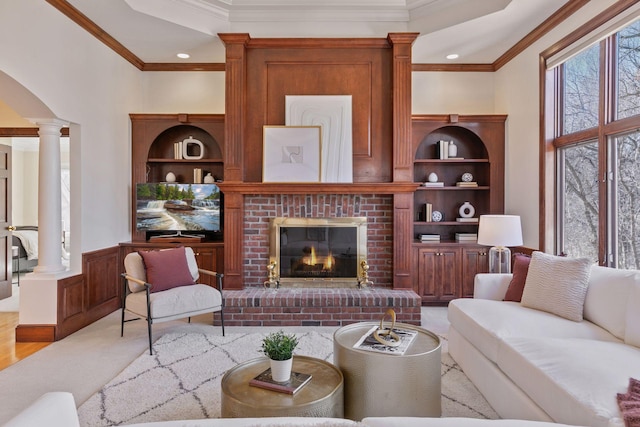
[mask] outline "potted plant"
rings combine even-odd
[[[293,351],[298,344],[298,340],[293,334],[288,335],[281,330],[269,334],[262,340],[262,351],[270,360],[272,379],[277,382],[284,382],[289,380],[291,375],[293,356]]]

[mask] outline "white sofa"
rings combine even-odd
[[[616,400],[616,393],[626,393],[630,377],[640,378],[640,272],[592,266],[590,270],[583,312],[584,321],[576,322],[542,311],[529,308],[520,303],[503,301],[512,274],[481,274],[476,276],[474,299],[455,299],[449,305],[449,352],[470,379],[502,418],[528,419],[597,427],[624,426]]]
[[[347,427],[351,426],[372,427],[570,427],[557,424],[542,423],[518,420],[488,420],[464,418],[421,418],[399,417],[383,417],[365,418],[361,423],[342,419],[320,418],[281,417],[283,418],[256,418],[214,419],[174,421],[159,422],[129,425],[128,427],[255,427],[259,426],[268,427],[296,427],[300,426],[323,427]],[[45,394],[23,411],[7,423],[4,427],[79,427],[79,422],[73,396],[70,392],[51,392]]]

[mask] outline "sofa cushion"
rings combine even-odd
[[[520,302],[522,297],[523,292],[528,271],[531,259],[530,255],[521,254],[517,254],[514,256],[513,275],[506,292],[504,299],[504,301],[509,301]]]
[[[147,282],[152,284],[151,292],[159,292],[176,287],[182,286],[186,286],[195,284],[188,264],[184,247],[178,247],[169,249],[139,252],[144,262],[146,272]]]
[[[450,301],[448,309],[448,318],[452,326],[490,360],[496,362],[500,340],[510,337],[530,337],[582,338],[617,342],[621,341],[604,329],[590,322],[574,322],[546,312],[522,307],[520,303],[501,301],[460,298]]]
[[[549,312],[577,322],[583,320],[583,309],[590,271],[591,261],[585,258],[568,258],[550,255],[537,251],[533,253],[526,280],[521,302],[523,306]]]
[[[626,315],[625,342],[626,343],[640,348],[640,276],[639,278],[640,272],[636,272],[636,281],[629,294],[629,299],[627,304]]]
[[[617,393],[626,391],[630,377],[638,377],[640,373],[640,349],[620,343],[591,340],[565,338],[561,339],[544,337],[526,338],[506,338],[498,354],[498,366],[536,403],[556,422],[605,427],[609,425],[611,419],[620,418],[616,397]]]
[[[195,312],[221,306],[222,302],[222,298],[220,292],[208,285],[199,284],[194,286],[173,288],[163,292],[162,295],[152,293],[150,296],[151,314],[154,320],[161,320],[176,315],[176,313],[185,314],[183,313]],[[127,310],[142,316],[146,316],[146,293],[132,293],[127,296],[126,301]]]
[[[620,339],[625,339],[627,304],[634,285],[638,279],[638,272],[630,270],[625,270],[596,266],[592,266],[589,281],[584,307],[584,318],[603,327]]]

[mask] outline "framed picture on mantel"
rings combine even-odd
[[[320,182],[321,162],[321,126],[263,126],[263,182],[273,182],[277,183],[292,182],[304,183]]]

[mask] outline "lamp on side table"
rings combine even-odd
[[[511,252],[507,246],[518,246],[523,244],[521,224],[520,217],[515,215],[481,215],[479,221],[478,238],[477,242],[481,245],[491,246],[489,253],[489,273],[511,273]]]

